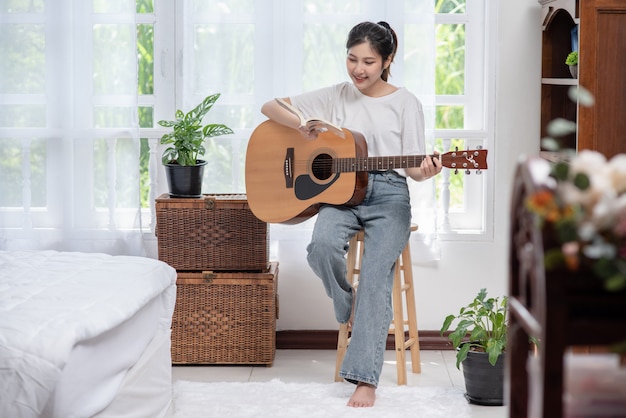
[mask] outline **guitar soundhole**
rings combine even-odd
[[[313,160],[312,167],[312,172],[314,177],[320,180],[326,180],[331,177],[332,173],[332,157],[327,154],[320,154]]]

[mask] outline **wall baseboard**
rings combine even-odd
[[[276,332],[276,345],[277,349],[302,349],[335,350],[337,347],[338,330],[285,330]],[[419,330],[418,333],[419,338],[420,350],[452,350],[453,348],[446,336],[441,336],[439,331],[429,330]],[[395,346],[393,334],[389,334],[386,349],[393,350]]]

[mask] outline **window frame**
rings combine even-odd
[[[435,94],[435,106],[448,105],[463,105],[465,125],[464,129],[435,129],[435,138],[446,140],[461,139],[465,142],[466,148],[473,149],[479,146],[488,150],[488,165],[493,171],[495,118],[492,105],[495,101],[495,43],[492,34],[496,27],[486,22],[495,22],[495,7],[490,6],[486,0],[467,1],[464,13],[435,13],[435,24],[465,24],[465,90],[463,95],[451,95]],[[440,240],[457,241],[467,240],[476,241],[493,240],[493,203],[494,177],[490,170],[479,174],[474,173],[464,177],[464,204],[462,210],[453,210],[443,213],[444,223],[439,232]]]
[[[155,215],[154,201],[165,189],[165,180],[160,162],[162,150],[158,140],[167,130],[155,124],[158,120],[171,118],[177,108],[182,107],[184,92],[183,67],[190,64],[185,43],[189,41],[185,29],[192,2],[173,2],[169,0],[154,0],[153,13],[136,14],[136,24],[154,24],[154,92],[150,95],[139,95],[138,106],[153,106],[153,127],[139,129],[139,138],[148,138],[149,144],[150,207],[142,211],[151,222],[151,231],[154,231]],[[484,0],[467,0],[465,14],[435,14],[435,23],[462,23],[466,25],[465,93],[461,98],[435,94],[435,105],[463,103],[466,115],[464,120],[475,121],[466,129],[434,130],[434,138],[462,138],[472,147],[479,144],[489,149],[489,166],[493,167],[495,152],[494,140],[495,124],[495,63],[496,43],[493,34],[496,29],[495,21],[497,8]],[[266,71],[273,65],[285,65],[289,59],[295,70],[287,73],[287,78],[275,73],[270,83],[257,77],[253,96],[222,97],[220,100],[224,105],[262,103],[272,95],[280,96],[293,92],[292,87],[298,83],[298,69],[302,64],[302,54],[289,55],[276,53],[267,55],[261,52],[268,42],[274,45],[282,38],[289,50],[299,51],[302,25],[321,19],[342,19],[326,15],[314,16],[303,14],[303,0],[267,0],[269,7],[256,7],[255,22],[264,22],[255,39],[255,68]],[[439,229],[439,235],[442,240],[493,240],[493,212],[494,175],[489,171],[481,176],[473,175],[465,180],[465,206],[461,212],[452,212],[445,214],[450,220],[450,229]],[[63,194],[55,192],[55,177],[64,173],[47,173],[48,206],[44,208],[29,208],[27,214],[20,208],[1,208],[7,227],[24,226],[25,217],[31,218],[29,227],[54,227],[55,220],[64,217]],[[403,24],[420,17],[413,14],[402,15],[403,2],[366,0],[358,19],[366,20],[368,16],[383,15],[402,31]],[[45,13],[22,13],[2,16],[3,22],[45,23],[56,10],[47,1]],[[19,139],[38,138],[49,141],[42,128],[2,128]],[[40,95],[16,95],[14,102],[37,104],[46,99]],[[286,21],[284,17],[291,14],[300,15],[300,23],[295,23],[289,27],[277,27],[273,22]],[[80,2],[81,9],[92,26],[100,18],[90,13],[91,2]],[[253,129],[237,129],[236,140],[244,144]],[[64,158],[62,150],[49,151],[49,158]],[[89,30],[83,40],[83,45],[89,46],[92,34]],[[403,67],[398,65],[394,74],[401,80]],[[86,211],[94,211],[93,216],[106,216],[91,208],[81,208]],[[467,225],[466,218],[474,219],[475,223]],[[264,119],[259,111],[257,124]],[[482,56],[479,60],[470,58],[475,54]],[[51,219],[43,220],[46,215],[52,215]],[[88,99],[94,96],[92,92],[88,92]],[[88,46],[86,56],[91,56]],[[94,128],[94,138],[99,130]],[[348,19],[355,20],[355,14]]]

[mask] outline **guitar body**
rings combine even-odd
[[[301,222],[315,215],[322,204],[353,205],[360,203],[365,195],[367,184],[367,172],[334,172],[329,168],[334,159],[367,157],[367,146],[364,138],[360,133],[350,131],[344,128],[345,139],[328,132],[320,133],[317,139],[311,140],[305,139],[299,131],[268,120],[259,125],[252,134],[247,147],[245,170],[246,192],[250,208],[256,217],[268,223],[282,223],[293,224]]]

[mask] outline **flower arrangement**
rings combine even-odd
[[[552,187],[546,187],[529,196],[526,204],[529,210],[536,214],[542,227],[550,227],[555,233],[556,247],[544,249],[545,253],[544,263],[547,270],[566,268],[573,272],[586,268],[603,281],[605,289],[615,291],[626,289],[626,154],[616,155],[608,161],[603,155],[595,151],[583,150],[572,157],[555,162],[550,175],[554,182]]]

